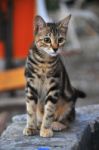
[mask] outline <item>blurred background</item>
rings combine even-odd
[[[64,53],[62,54],[62,58],[65,65],[73,86],[86,92],[87,98],[83,100],[78,99],[76,107],[88,105],[97,104],[99,103],[99,1],[97,0],[0,0],[0,135],[2,132],[11,121],[11,117],[17,114],[25,113],[25,97],[24,86],[25,88],[24,70],[25,62],[29,47],[30,47],[33,41],[33,32],[34,18],[36,14],[40,15],[47,21],[57,21],[62,19],[68,15],[68,14],[72,14],[72,18],[69,26],[66,44],[64,48]]]

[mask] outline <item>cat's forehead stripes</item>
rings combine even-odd
[[[47,23],[48,28],[49,26],[50,33],[53,33],[53,35],[57,35],[58,34],[58,30],[57,25],[56,23]]]
[[[47,23],[47,29],[46,27],[47,35],[47,36],[51,36],[53,34],[54,37],[57,37],[66,36],[66,32],[67,30],[68,29],[59,27],[58,23]]]

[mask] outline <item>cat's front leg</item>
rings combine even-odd
[[[33,87],[30,86],[26,88],[29,90],[27,90],[26,97],[26,102],[27,116],[27,124],[23,131],[23,134],[28,136],[33,135],[35,135],[37,132],[37,119],[36,115],[37,103],[37,96]]]
[[[30,101],[30,100],[26,102],[27,112],[27,124],[23,131],[23,134],[28,136],[37,134],[37,126],[36,113],[36,105],[34,101]]]
[[[45,109],[42,123],[40,131],[40,136],[43,137],[52,137],[53,136],[53,132],[51,128],[51,124],[52,124],[54,118],[54,114],[56,106],[53,102],[49,101],[48,101],[45,106]]]

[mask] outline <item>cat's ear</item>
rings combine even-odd
[[[64,19],[59,22],[59,26],[62,27],[66,27],[67,29],[71,16],[71,15],[68,16],[64,18]]]
[[[46,25],[46,22],[44,20],[41,16],[36,16],[35,19],[35,25],[34,29],[35,27],[35,32],[41,31],[43,27],[47,26]]]

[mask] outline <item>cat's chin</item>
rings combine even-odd
[[[49,55],[53,57],[57,56],[57,53],[49,53]]]
[[[49,51],[51,52],[44,50],[48,55],[54,57],[58,55],[58,53],[54,52]]]

